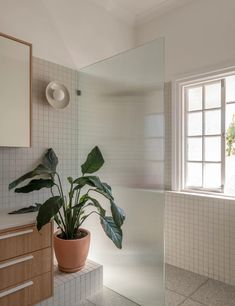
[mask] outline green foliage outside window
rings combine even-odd
[[[235,149],[234,151],[233,145],[235,142],[235,114],[233,114],[232,121],[229,126],[227,130],[226,137],[226,150],[227,156],[230,156],[235,154]]]

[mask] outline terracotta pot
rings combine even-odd
[[[65,240],[58,237],[58,234],[60,234],[60,230],[54,233],[54,245],[55,255],[58,262],[58,266],[59,270],[63,272],[70,273],[75,272],[81,270],[84,266],[88,255],[90,243],[90,232],[84,229],[80,228],[79,230],[88,234],[81,239]]]

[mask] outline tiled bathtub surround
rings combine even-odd
[[[76,93],[77,75],[77,71],[37,58],[33,58],[33,79],[32,102],[32,148],[4,148],[0,147],[0,207],[4,207],[23,206],[32,204],[36,202],[42,203],[49,195],[47,191],[43,190],[29,194],[16,194],[12,191],[8,192],[8,184],[14,179],[28,171],[38,164],[40,158],[47,148],[52,147],[55,151],[59,158],[59,165],[58,169],[62,174],[65,183],[67,176],[73,176],[77,175],[77,139],[78,106]],[[71,98],[70,104],[67,108],[60,110],[53,109],[47,102],[45,98],[45,89],[47,84],[54,79],[64,84],[69,90]]]
[[[166,261],[168,263],[220,281],[235,285],[235,200],[229,199],[215,198],[208,196],[202,196],[180,193],[170,192],[166,192],[165,229],[165,239]]]

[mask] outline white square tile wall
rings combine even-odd
[[[171,192],[166,192],[165,227],[165,246],[166,262],[190,271],[218,280],[235,285],[235,201],[228,199],[219,199],[206,196],[190,195]]]
[[[53,148],[59,159],[59,164],[58,169],[63,178],[63,182],[66,183],[66,177],[69,176],[75,177],[78,173],[78,123],[78,97],[76,96],[77,82],[77,71],[37,58],[33,58],[33,79],[32,102],[32,148],[6,148],[0,147],[0,207],[26,206],[37,202],[42,203],[48,196],[47,190],[36,191],[30,194],[16,194],[12,191],[8,192],[8,184],[13,180],[30,170],[39,163],[40,158],[47,148]],[[70,104],[67,108],[60,110],[53,109],[47,102],[45,96],[45,89],[48,83],[54,79],[62,83],[68,88],[71,98]]]
[[[84,269],[75,273],[68,274],[59,272],[55,266],[54,291],[54,296],[36,305],[37,306],[74,306],[79,304],[86,299],[94,295],[99,292],[103,289],[103,268],[101,265],[94,262],[90,260],[88,260]]]

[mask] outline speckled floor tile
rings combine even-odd
[[[81,303],[75,305],[77,306],[94,306],[96,305],[87,300],[86,300]]]
[[[181,304],[186,298],[186,297],[169,290],[166,290],[165,293],[165,306],[177,306]]]
[[[173,266],[167,264],[166,267],[166,288],[173,291],[178,293],[187,297],[197,290],[203,283],[205,283],[208,278],[204,276],[199,275]]]
[[[209,280],[194,293],[191,298],[194,300],[206,305],[211,306],[235,306],[235,287],[233,286],[228,285],[221,282],[209,279]]]
[[[182,304],[179,305],[182,306],[206,306],[202,304],[197,302],[190,299],[188,299]]]
[[[97,294],[88,300],[97,306],[137,306],[139,305],[129,300],[115,292],[105,287],[101,293]]]

